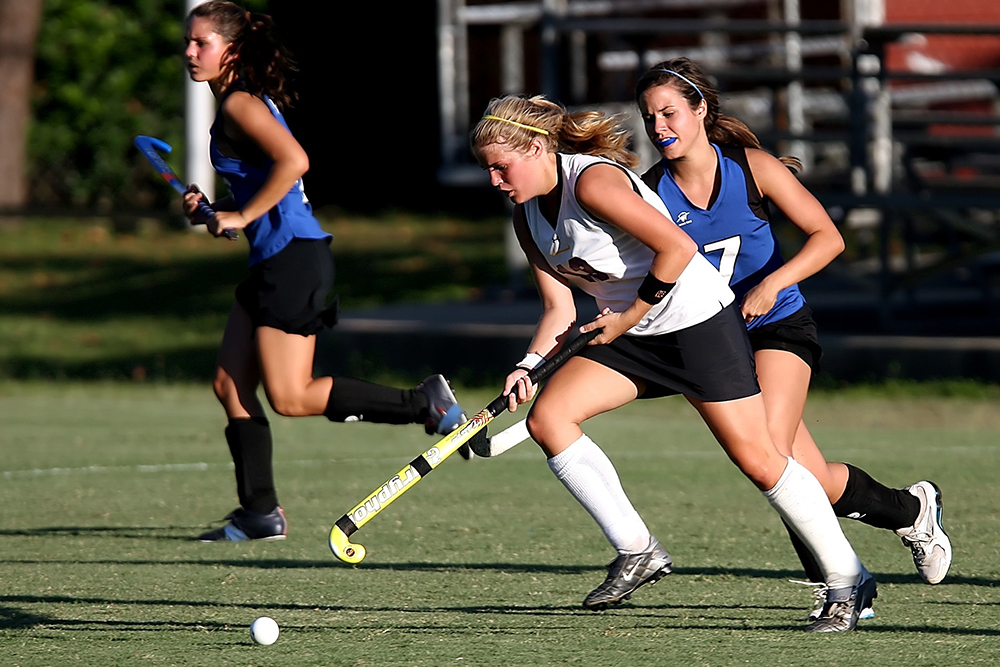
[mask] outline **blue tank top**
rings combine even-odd
[[[329,239],[333,237],[324,231],[313,214],[300,179],[279,202],[275,207],[254,221],[244,229],[250,245],[249,262],[251,266],[278,253],[294,239]],[[236,141],[224,135],[221,108],[224,96],[211,129],[210,157],[214,168],[225,180],[238,208],[242,208],[264,184],[273,164],[253,141]],[[273,115],[287,131],[288,127],[278,108],[266,95],[262,99]],[[237,84],[228,90],[227,95],[241,89]]]
[[[767,276],[784,264],[778,242],[769,223],[767,204],[761,197],[748,163],[745,149],[740,147],[719,147],[713,144],[719,159],[716,188],[718,192],[707,210],[694,206],[673,179],[662,160],[643,175],[643,179],[662,199],[676,222],[698,245],[699,250],[726,277],[739,305],[747,293]],[[749,330],[782,320],[800,309],[806,302],[796,284],[779,291],[772,310],[748,324]]]

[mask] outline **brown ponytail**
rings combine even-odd
[[[695,63],[686,57],[681,57],[659,63],[651,67],[638,81],[635,93],[636,104],[641,108],[643,103],[643,94],[649,89],[660,86],[671,86],[686,100],[692,109],[696,109],[703,99],[706,106],[705,125],[706,135],[709,141],[717,145],[736,146],[747,148],[761,149],[761,144],[756,136],[745,123],[735,118],[720,113],[718,93],[712,86],[707,77]],[[794,171],[801,169],[801,160],[792,156],[783,156],[778,159]]]
[[[206,18],[212,22],[214,31],[230,43],[232,58],[225,65],[226,70],[242,82],[248,91],[256,95],[266,95],[279,107],[289,107],[297,97],[286,82],[290,74],[297,71],[288,50],[283,46],[277,36],[274,22],[269,15],[251,13],[231,2],[223,0],[211,0],[195,7],[189,14],[189,18]]]

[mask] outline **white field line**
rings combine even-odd
[[[148,474],[182,472],[202,472],[222,468],[233,469],[233,463],[217,463],[195,462],[167,464],[116,466],[99,466],[40,468],[0,472],[0,478],[8,480],[52,476],[121,473],[143,473]],[[665,449],[660,452],[640,452],[616,451],[612,454],[617,459],[710,458],[722,454],[717,447],[707,446],[697,450],[679,450]],[[397,464],[411,461],[413,457],[359,457],[339,459],[275,461],[278,466],[286,465],[299,467],[331,464],[380,462],[388,464]],[[996,451],[1000,445],[984,445],[980,446],[929,447],[909,450],[930,453],[939,453],[951,455],[979,455]],[[541,454],[530,442],[492,459],[521,460],[538,458]],[[834,456],[871,455],[871,451],[832,448],[828,453]],[[477,459],[488,465],[485,460]]]
[[[0,476],[4,479],[33,478],[37,477],[118,473],[145,473],[202,472],[219,468],[233,469],[233,463],[216,463],[195,462],[191,463],[182,463],[149,465],[103,466],[96,465],[68,468],[70,467],[40,468],[0,472]],[[412,460],[412,457],[377,458],[365,457],[366,458],[278,461],[276,465],[310,466],[321,464],[356,462],[392,461],[401,462]]]
[[[233,468],[232,463],[226,464],[211,464],[202,462],[192,463],[164,464],[154,465],[110,466],[99,466],[95,465],[72,468],[61,467],[42,469],[38,468],[12,471],[3,471],[2,475],[3,479],[9,479],[87,474],[101,474],[121,472],[133,472],[148,473],[205,471],[211,468],[226,467]]]

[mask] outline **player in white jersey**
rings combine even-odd
[[[558,154],[557,161],[565,184],[559,204],[559,218],[553,226],[540,210],[537,200],[528,201],[522,210],[536,247],[547,250],[546,259],[550,266],[595,299],[600,310],[607,308],[621,313],[629,307],[648,272],[654,253],[651,248],[615,225],[595,219],[575,198],[577,180],[589,168],[598,164],[607,164],[621,170],[644,200],[666,218],[671,217],[660,199],[634,174],[607,158],[583,154]],[[674,287],[629,332],[636,335],[651,335],[676,331],[708,319],[734,300],[733,293],[714,267],[702,256],[695,254],[677,279]]]
[[[844,535],[819,482],[792,458],[781,455],[771,441],[745,327],[730,290],[697,250],[695,243],[674,224],[658,198],[624,167],[636,160],[626,147],[629,137],[614,118],[594,111],[573,114],[543,97],[526,98],[510,96],[493,100],[471,135],[472,148],[496,187],[515,203],[514,232],[530,263],[544,309],[527,355],[505,381],[511,410],[535,397],[526,373],[560,348],[576,327],[576,311],[570,284],[579,286],[597,298],[601,314],[579,330],[604,329],[591,345],[553,374],[528,413],[527,429],[546,454],[552,471],[595,520],[619,555],[611,562],[606,580],[585,598],[584,606],[598,611],[628,598],[641,585],[657,581],[671,571],[672,560],[628,500],[610,459],[579,427],[589,418],[637,399],[682,393],[699,412],[725,451],[803,540],[817,560],[831,588],[822,615],[806,630],[829,633],[854,629],[860,612],[876,594],[875,580],[864,569]]]

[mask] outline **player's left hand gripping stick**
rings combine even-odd
[[[172,147],[166,142],[157,138],[143,135],[134,138],[134,144],[140,152],[172,188],[183,195],[191,191],[197,191],[196,188],[186,188],[173,170],[160,155],[160,151],[167,153],[172,152]],[[215,211],[202,199],[198,204],[196,215],[192,220],[192,224],[205,224],[215,217]],[[237,230],[232,228],[222,230],[222,235],[226,238],[234,241],[239,239],[239,234]]]
[[[481,431],[498,415],[508,408],[508,397],[501,394],[484,409],[411,462],[338,520],[331,529],[329,537],[329,547],[336,557],[345,562],[353,564],[359,563],[367,556],[364,546],[349,541],[349,537],[358,530]],[[603,330],[597,329],[581,335],[562,348],[556,355],[527,375],[533,384],[539,383],[596,337]]]

